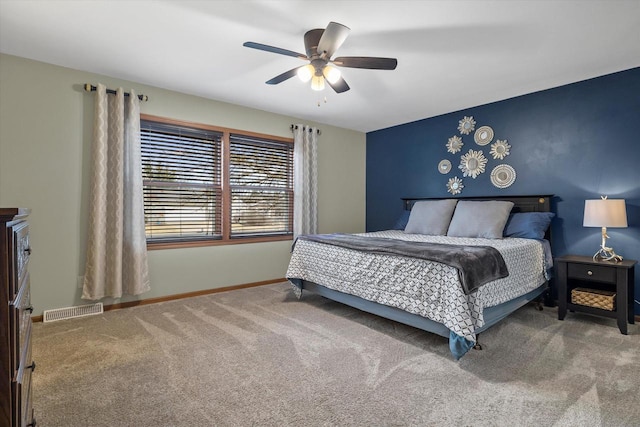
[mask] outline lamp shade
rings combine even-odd
[[[312,90],[319,91],[323,90],[325,88],[324,77],[321,75],[314,75],[311,80],[311,86]]]
[[[583,227],[618,227],[623,228],[627,227],[627,220],[625,199],[605,199],[585,200]]]
[[[336,68],[328,65],[323,68],[323,74],[326,79],[332,84],[333,84],[337,83],[341,76],[341,75],[340,71]]]
[[[306,82],[310,81],[315,72],[315,71],[314,67],[310,64],[307,65],[299,68],[298,67],[297,74],[299,78],[302,82]]]

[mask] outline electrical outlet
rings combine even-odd
[[[77,286],[80,290],[81,289],[83,288],[84,276],[78,276],[77,281]]]

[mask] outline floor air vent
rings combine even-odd
[[[103,313],[103,303],[96,303],[93,304],[71,307],[49,310],[45,310],[43,316],[43,322],[49,322],[93,315]]]

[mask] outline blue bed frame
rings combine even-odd
[[[450,339],[451,352],[457,360],[468,351],[470,347],[481,349],[480,345],[476,343],[470,343],[454,334],[444,325],[419,315],[413,314],[394,307],[387,306],[352,295],[331,289],[316,283],[298,279],[289,280],[300,289],[300,293],[305,290],[358,309],[370,313],[421,329]],[[549,290],[549,284],[546,282],[537,288],[517,298],[495,306],[484,308],[483,315],[485,324],[475,331],[476,335],[486,330],[531,301],[536,301]],[[459,197],[460,200],[492,200],[513,201],[512,213],[521,212],[551,212],[551,195],[540,195],[538,196],[512,196],[490,197]],[[403,198],[404,208],[409,211],[415,202],[422,200],[440,200],[432,198]],[[545,237],[551,242],[550,229]]]

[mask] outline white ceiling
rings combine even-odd
[[[0,52],[50,63],[350,129],[367,132],[640,66],[640,0],[513,1],[434,1],[311,1],[65,0],[0,0]],[[324,28],[332,20],[352,28],[349,36],[336,55],[397,57],[399,66],[393,71],[341,69],[352,90],[338,95],[329,88],[316,93],[295,77],[273,87],[263,82],[303,63],[299,59],[242,47],[247,40],[304,53],[303,35],[309,29]]]

